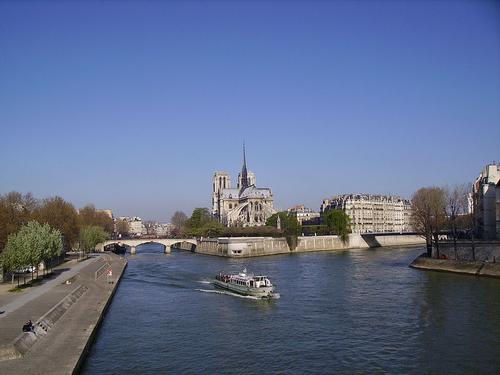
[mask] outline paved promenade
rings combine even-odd
[[[22,334],[21,327],[30,318],[34,323],[71,294],[76,289],[80,286],[86,288],[84,293],[69,307],[65,307],[62,313],[47,332],[36,336],[32,333],[26,334],[36,338],[35,342],[22,358],[4,360],[0,360],[0,374],[72,374],[78,366],[91,338],[116,287],[118,281],[126,265],[126,260],[114,254],[102,254],[86,261],[65,267],[64,271],[56,277],[17,296],[13,292],[6,296],[4,292],[0,294],[0,311],[6,311],[0,317],[0,357],[2,347],[6,347]],[[103,270],[110,268],[114,271],[109,281],[105,273],[95,281],[95,274],[99,269]],[[103,267],[108,262],[110,266]]]

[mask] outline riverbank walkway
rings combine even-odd
[[[126,265],[126,261],[123,257],[105,253],[81,262],[66,262],[56,269],[54,277],[45,281],[41,284],[19,293],[0,291],[0,311],[4,311],[0,316],[0,374],[4,375],[25,373],[30,374],[72,374],[78,367],[107,306]],[[20,335],[27,335],[32,338],[36,338],[22,357],[14,359],[5,359],[9,348],[15,340],[19,340]],[[22,325],[30,318],[37,327],[38,333],[22,333]],[[106,272],[112,269],[112,276],[108,277]],[[39,325],[35,324],[43,317],[50,317],[41,321]],[[43,325],[47,328],[47,332],[41,330]],[[75,291],[79,292],[75,298]],[[50,322],[48,329],[46,322]]]

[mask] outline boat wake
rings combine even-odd
[[[257,300],[261,300],[263,299],[258,297],[252,296],[247,296],[238,294],[223,290],[216,290],[198,289],[194,289],[197,291],[208,293],[213,293],[217,294],[228,295],[240,298],[247,299]]]
[[[206,284],[211,284],[211,281],[204,280],[200,280],[196,282],[199,282],[197,283]]]

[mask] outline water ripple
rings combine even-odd
[[[83,374],[239,374],[262,374],[391,373],[395,374],[448,373],[459,374],[500,372],[500,281],[422,272],[411,269],[406,266],[423,249],[381,249],[370,251],[317,253],[235,260],[176,252],[168,256],[139,252],[131,261],[83,369]],[[283,297],[274,301],[260,301],[205,287],[219,270],[237,271],[246,266],[250,270],[269,275]]]

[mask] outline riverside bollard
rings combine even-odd
[[[108,284],[112,284],[113,283],[112,276],[112,270],[111,268],[107,270],[107,280]]]

